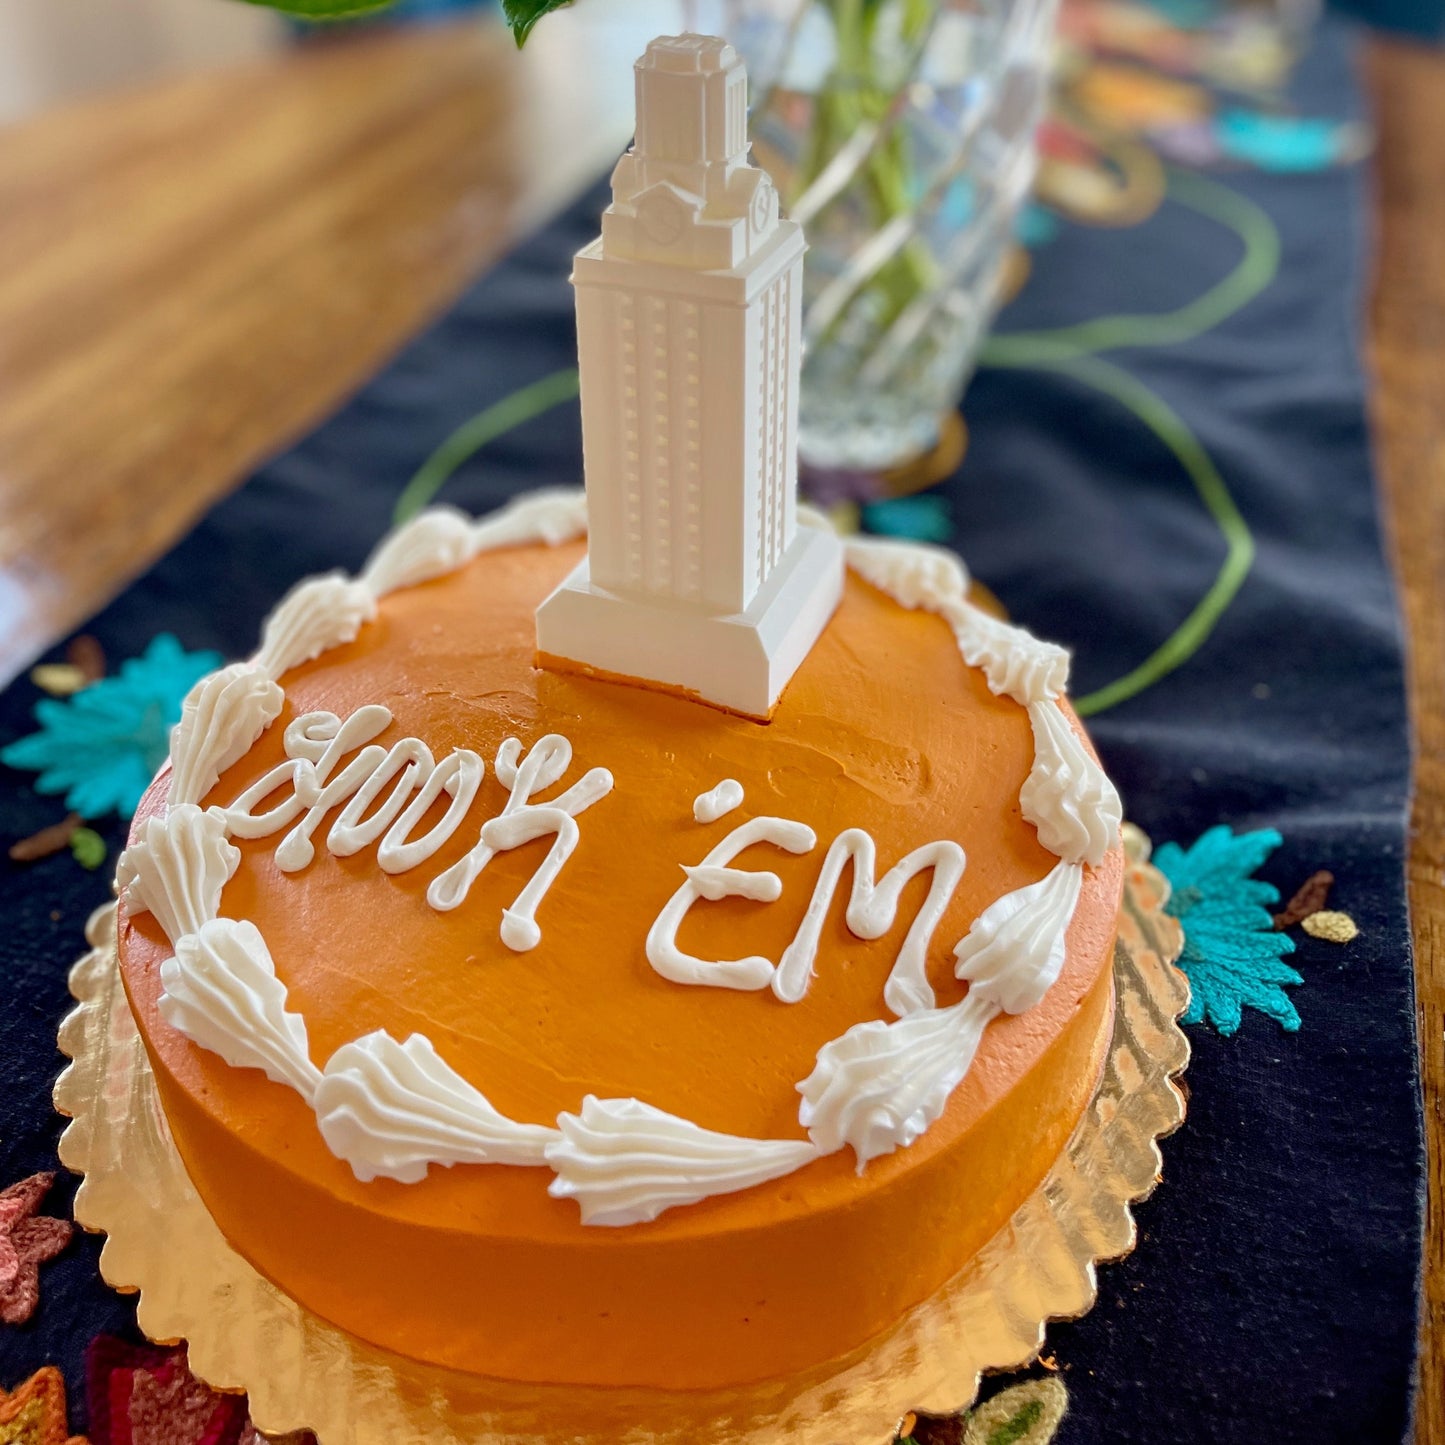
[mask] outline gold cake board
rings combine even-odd
[[[73,968],[69,985],[79,1004],[60,1027],[59,1046],[73,1061],[55,1085],[55,1106],[72,1120],[59,1144],[62,1162],[85,1177],[75,1197],[75,1220],[106,1235],[100,1270],[112,1288],[138,1292],[139,1327],[155,1342],[188,1341],[191,1370],[216,1388],[249,1392],[252,1420],[267,1433],[312,1428],[323,1445],[539,1445],[566,1440],[572,1445],[754,1445],[786,1439],[792,1445],[884,1445],[908,1410],[948,1415],[973,1403],[982,1371],[1018,1368],[1037,1356],[1048,1320],[1080,1317],[1096,1298],[1095,1264],[1130,1252],[1137,1236],[1129,1205],[1148,1196],[1160,1179],[1159,1139],[1181,1124],[1186,1104],[1175,1079],[1188,1063],[1189,1047],[1177,1021],[1188,1002],[1188,984],[1173,964],[1183,943],[1178,924],[1163,912],[1168,883],[1147,861],[1147,839],[1127,828],[1129,862],[1115,958],[1116,1024],[1099,1089],[1064,1152],[1044,1182],[967,1268],[885,1334],[849,1358],[800,1377],[731,1390],[699,1392],[528,1386],[427,1366],[373,1347],[314,1316],[261,1276],[228,1245],[191,1184],[166,1126],[150,1067],[118,979],[113,903],[92,916],[86,932],[92,948]]]

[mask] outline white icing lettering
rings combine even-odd
[[[475,798],[485,775],[485,761],[471,749],[457,749],[433,769],[421,790],[387,832],[378,848],[378,864],[388,874],[401,874],[427,860],[454,834]],[[450,801],[443,817],[418,839],[412,840],[411,835],[444,790],[450,795]]]
[[[227,830],[239,838],[267,837],[287,826],[308,807],[299,787],[299,772],[302,764],[311,764],[311,778],[317,786],[323,785],[342,756],[372,741],[391,724],[392,715],[384,706],[368,705],[351,714],[344,723],[336,714],[325,712],[308,713],[293,721],[284,732],[284,746],[288,760],[276,766],[243,792],[224,813]],[[293,792],[264,813],[255,811],[279,789],[291,783]]]
[[[686,879],[659,914],[646,937],[646,957],[656,972],[673,982],[750,990],[765,988],[774,976],[775,966],[761,955],[725,961],[705,961],[683,952],[676,943],[677,932],[692,905],[700,900],[717,901],[726,897],[741,897],[763,902],[775,901],[781,894],[783,884],[775,873],[732,868],[731,861],[752,844],[765,842],[794,854],[806,854],[817,844],[814,830],[796,821],[764,816],[739,824],[694,867],[683,866]]]
[[[458,749],[438,764],[424,741],[406,736],[387,748],[371,742],[392,722],[387,708],[373,704],[359,709],[343,722],[333,713],[309,713],[288,726],[284,740],[288,757],[251,786],[221,815],[231,833],[257,839],[290,828],[275,851],[276,864],[286,873],[304,869],[316,854],[313,838],[326,816],[340,804],[342,810],[327,833],[327,847],[335,856],[349,856],[376,842],[379,866],[390,875],[405,872],[430,858],[453,836],[476,797],[486,771],[482,757],[468,749]],[[501,815],[483,825],[476,846],[431,883],[426,901],[441,912],[458,907],[493,856],[550,834],[555,840],[544,861],[502,917],[501,940],[514,951],[529,951],[541,940],[535,912],[580,839],[576,816],[613,789],[612,774],[596,767],[553,800],[533,804],[532,797],[558,783],[572,763],[572,746],[564,736],[549,733],[523,759],[520,739],[508,738],[499,746],[496,773],[511,792]],[[443,792],[450,797],[443,816],[419,837],[412,837]],[[292,791],[279,802],[258,812],[288,782]],[[354,752],[338,773],[336,764]]]
[[[914,875],[926,869],[933,870],[929,891],[905,938],[885,987],[885,1002],[899,1017],[934,1007],[935,998],[926,973],[928,945],[965,869],[965,852],[956,842],[938,841],[914,849],[875,883],[876,847],[869,833],[852,827],[839,834],[830,847],[802,923],[772,978],[772,990],[783,1002],[794,1003],[804,998],[811,980],[823,925],[846,864],[853,862],[852,884],[845,917],[849,931],[864,941],[880,938],[893,926],[903,888]]]
[[[737,780],[727,777],[710,790],[699,795],[694,801],[693,814],[696,821],[701,824],[708,824],[717,821],[740,806],[744,799],[744,789]]]
[[[434,759],[427,745],[415,737],[406,737],[393,744],[370,774],[346,803],[327,835],[327,848],[334,856],[351,856],[381,837],[406,805],[411,793],[426,780],[434,769]],[[366,810],[374,804],[384,788],[395,780],[388,798],[368,818]]]
[[[434,880],[427,894],[428,904],[442,912],[457,908],[465,898],[474,882],[498,852],[507,851],[551,833],[556,838],[545,860],[510,908],[503,910],[501,941],[516,952],[534,948],[541,938],[534,911],[575,847],[580,834],[574,817],[611,791],[614,779],[608,770],[596,767],[551,802],[532,804],[531,796],[556,784],[572,764],[572,743],[560,734],[548,734],[537,742],[522,761],[520,740],[508,737],[499,748],[495,764],[498,777],[511,791],[501,815],[483,826],[477,843],[464,857]]]
[[[952,1008],[935,1008],[925,972],[927,948],[965,867],[961,848],[945,841],[917,848],[876,882],[876,847],[866,832],[849,828],[830,847],[802,924],[777,967],[762,957],[710,964],[678,950],[676,933],[694,902],[737,897],[773,902],[783,891],[778,875],[730,866],[754,842],[806,854],[817,842],[806,824],[765,817],[738,826],[694,868],[651,927],[646,950],[654,969],[679,983],[775,990],[781,999],[803,998],[844,866],[854,866],[845,920],[858,937],[879,938],[893,926],[903,887],[926,867],[934,874],[884,991],[899,1020],[861,1022],[819,1050],[812,1073],[799,1086],[805,1140],[752,1139],[716,1133],[634,1099],[587,1099],[553,1128],[505,1118],[417,1034],[400,1044],[380,1030],[341,1047],[320,1072],[261,934],[251,923],[218,918],[223,889],[241,859],[230,839],[286,834],[276,852],[282,868],[306,866],[325,814],[340,805],[326,847],[342,856],[374,844],[383,871],[401,873],[426,861],[457,832],[486,775],[481,756],[461,748],[439,762],[418,738],[374,744],[393,719],[384,706],[362,707],[345,720],[324,711],[298,718],[285,731],[286,758],[225,809],[195,805],[279,714],[283,698],[276,676],[351,638],[376,612],[375,596],[442,575],[481,549],[539,540],[555,543],[585,530],[585,497],[578,491],[533,496],[476,525],[447,510],[427,514],[382,544],[358,582],[337,574],[301,584],[276,609],[255,660],[216,672],[191,691],[174,735],[169,812],[140,824],[116,871],[130,913],[152,911],[176,952],[162,964],[160,1010],[170,1024],[237,1067],[257,1067],[311,1101],[325,1141],[363,1179],[421,1180],[432,1162],[551,1166],[553,1196],[576,1199],[587,1225],[629,1225],[683,1204],[771,1180],[845,1146],[865,1162],[911,1143],[938,1118],[995,1016],[1034,1008],[1059,976],[1085,873],[1117,844],[1119,800],[1057,701],[1066,682],[1067,654],[967,604],[965,574],[949,554],[892,543],[850,543],[854,569],[907,607],[923,607],[951,624],[966,662],[983,669],[991,690],[1029,707],[1037,756],[1019,803],[1060,863],[1045,877],[993,902],[953,951],[969,994]],[[524,757],[520,740],[508,738],[496,754],[497,775],[510,794],[502,815],[482,825],[476,846],[428,890],[433,907],[456,907],[494,854],[551,835],[547,856],[502,919],[503,942],[519,950],[537,943],[536,909],[578,842],[577,815],[613,788],[611,773],[597,767],[551,801],[531,801],[563,778],[573,755],[568,739],[549,734]],[[742,786],[728,778],[694,800],[694,818],[710,824],[742,804]],[[444,816],[414,838],[446,793]]]
[[[284,838],[275,853],[276,862],[283,872],[299,871],[310,863],[315,854],[311,836],[331,809],[357,792],[387,759],[388,750],[373,743],[365,747],[333,778],[323,784],[318,771],[303,761],[296,764],[295,793],[306,809],[306,813]]]

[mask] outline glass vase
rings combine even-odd
[[[773,175],[791,213],[807,230],[800,446],[804,461],[815,468],[875,470],[896,466],[930,449],[937,441],[941,416],[957,405],[993,314],[1018,211],[1030,192],[1036,165],[1034,132],[1044,108],[1057,0],[722,0],[720,27],[749,63],[755,156]]]

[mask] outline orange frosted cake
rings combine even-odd
[[[696,1389],[782,1376],[858,1349],[943,1285],[998,1231],[1054,1164],[1095,1089],[1112,1025],[1112,952],[1122,876],[1119,803],[1064,697],[1067,654],[973,607],[951,555],[911,544],[850,540],[841,602],[765,721],[670,690],[539,665],[534,612],[583,557],[583,493],[536,494],[479,523],[442,508],[389,537],[357,579],[335,574],[300,584],[274,612],[256,655],[197,684],[120,866],[122,974],[176,1145],[200,1194],[232,1246],[288,1295],[350,1333],[414,1358],[511,1380]]]
[[[1112,952],[1122,885],[1119,802],[1065,699],[1068,654],[974,607],[958,560],[927,546],[839,538],[795,497],[804,238],[746,152],[746,78],[734,48],[712,36],[660,37],[637,64],[638,141],[617,167],[600,237],[576,257],[585,491],[537,493],[478,523],[448,508],[421,514],[384,541],[361,574],[304,581],[273,612],[255,655],[196,684],[120,863],[120,968],[176,1145],[199,1193],[232,1246],[290,1297],[346,1331],[407,1357],[514,1382],[697,1390],[790,1377],[863,1348],[962,1269],[1047,1175],[1089,1102],[1112,1030]]]

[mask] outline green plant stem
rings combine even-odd
[[[1251,532],[1207,451],[1169,404],[1118,366],[1094,356],[1066,360],[994,364],[1005,366],[1036,366],[1071,378],[1115,400],[1143,423],[1176,458],[1226,540],[1227,553],[1213,584],[1166,641],[1138,666],[1104,687],[1075,700],[1074,709],[1082,716],[1096,715],[1143,692],[1192,657],[1204,643],[1240,589],[1252,565],[1256,549]]]
[[[875,45],[878,21],[885,7],[881,0],[828,0],[837,50],[837,60],[816,98],[802,189],[806,189],[863,124],[882,125],[893,102],[893,91],[878,77]],[[863,163],[859,180],[878,228],[910,210],[908,137],[896,125],[873,147]],[[890,317],[897,315],[917,296],[931,287],[935,279],[932,259],[915,237],[880,270],[869,286],[887,297]],[[897,0],[901,7],[900,39],[906,46],[921,43],[934,0]]]
[[[1186,306],[1164,314],[1107,316],[1073,326],[1041,331],[1008,333],[991,337],[981,352],[982,365],[1041,365],[1124,347],[1162,346],[1183,343],[1211,330],[1240,309],[1272,283],[1279,270],[1280,238],[1269,215],[1245,197],[1207,178],[1171,169],[1168,175],[1167,196],[1235,232],[1244,244],[1244,254],[1233,270],[1221,281]]]
[[[1173,345],[1188,341],[1216,327],[1264,290],[1278,274],[1280,255],[1279,233],[1267,213],[1239,193],[1201,176],[1170,169],[1167,196],[1237,233],[1245,252],[1233,270],[1216,285],[1185,306],[1164,314],[1107,316],[1069,327],[996,336],[982,348],[980,364],[1007,369],[1038,368],[1070,377],[1110,397],[1134,414],[1173,453],[1226,540],[1226,556],[1213,584],[1166,641],[1131,672],[1074,702],[1076,711],[1083,716],[1098,714],[1146,690],[1197,652],[1237,594],[1252,565],[1255,551],[1252,535],[1208,453],[1180,417],[1164,401],[1120,367],[1099,358],[1096,353],[1114,348]]]
[[[456,470],[486,444],[527,421],[578,395],[580,379],[576,368],[567,368],[550,374],[506,396],[462,424],[441,443],[406,484],[395,505],[392,522],[397,526],[411,519],[434,500],[437,493]]]

